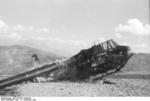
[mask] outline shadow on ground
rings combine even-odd
[[[10,87],[8,87],[4,89],[0,90],[0,96],[19,96],[20,95],[18,91],[17,90],[18,87],[14,86]]]

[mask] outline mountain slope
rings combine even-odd
[[[0,75],[7,74],[17,74],[25,71],[33,67],[34,66],[34,62],[35,62],[32,57],[32,55],[36,54],[38,57],[41,65],[42,64],[48,63],[57,59],[60,59],[61,57],[49,52],[47,52],[36,49],[30,47],[17,45],[12,45],[14,46],[0,46]]]
[[[39,57],[40,63],[41,64],[49,63],[57,59],[63,58],[62,57],[52,53],[39,50],[40,49],[35,49],[30,47],[17,45],[12,45],[14,46],[0,46],[0,75],[7,74],[17,74],[25,71],[32,68],[34,66],[34,62],[32,58],[32,55],[36,54]],[[141,54],[134,54],[125,66],[126,67],[123,67],[121,71],[126,72],[149,72],[150,74],[150,54],[145,54],[139,53]]]
[[[125,67],[123,67],[122,71],[125,72],[149,72],[150,74],[150,54],[142,53],[137,53],[139,54],[134,54],[129,60],[127,64],[126,63]]]

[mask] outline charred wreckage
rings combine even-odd
[[[124,66],[131,57],[134,54],[130,53],[130,48],[127,46],[118,45],[116,42],[111,39],[106,41],[105,42],[93,45],[91,48],[82,50],[77,54],[61,62],[55,62],[41,66],[38,67],[34,69],[30,70],[27,71],[14,76],[10,77],[0,80],[0,89],[1,89],[17,84],[30,80],[36,80],[36,78],[41,77],[49,78],[48,77],[52,78],[53,81],[66,80],[81,80],[88,79],[92,76],[95,77],[93,76],[101,75],[102,78],[108,74],[118,72],[121,68],[125,67]]]

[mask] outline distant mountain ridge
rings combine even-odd
[[[150,74],[150,54],[146,53],[136,53],[129,59],[128,63],[124,66],[126,67],[123,67],[122,71],[125,72],[133,72],[131,71],[136,72],[147,72],[148,73],[149,72]]]
[[[34,63],[32,59],[32,55],[35,54],[39,57],[40,64],[44,64],[49,63],[56,60],[56,59],[60,59],[63,58],[63,57],[56,54],[44,51],[26,46],[17,45],[13,45],[11,46],[0,46],[0,75],[7,74],[5,75],[9,74],[12,75],[20,73],[32,68],[34,65]],[[139,54],[134,54],[129,60],[127,64],[120,70],[123,72],[149,72],[150,74],[150,54],[142,53],[137,53]]]
[[[27,70],[33,67],[34,66],[34,62],[32,58],[32,55],[35,54],[38,56],[40,63],[41,64],[43,64],[51,62],[57,59],[61,59],[62,57],[57,55],[53,53],[48,52],[33,48],[26,46],[17,45],[14,45],[10,46],[0,46],[0,75],[5,74],[17,74]]]

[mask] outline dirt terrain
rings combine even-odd
[[[11,87],[4,90],[1,90],[0,93],[1,95],[8,96],[30,96],[34,97],[37,96],[47,97],[54,96],[93,96],[91,97],[98,96],[96,97],[101,96],[150,96],[150,79],[128,79],[116,78],[118,79],[110,78],[106,78],[104,82],[104,80],[99,80],[95,83],[85,82],[68,82],[70,81],[56,82],[39,83],[35,83],[19,84],[21,85]]]

